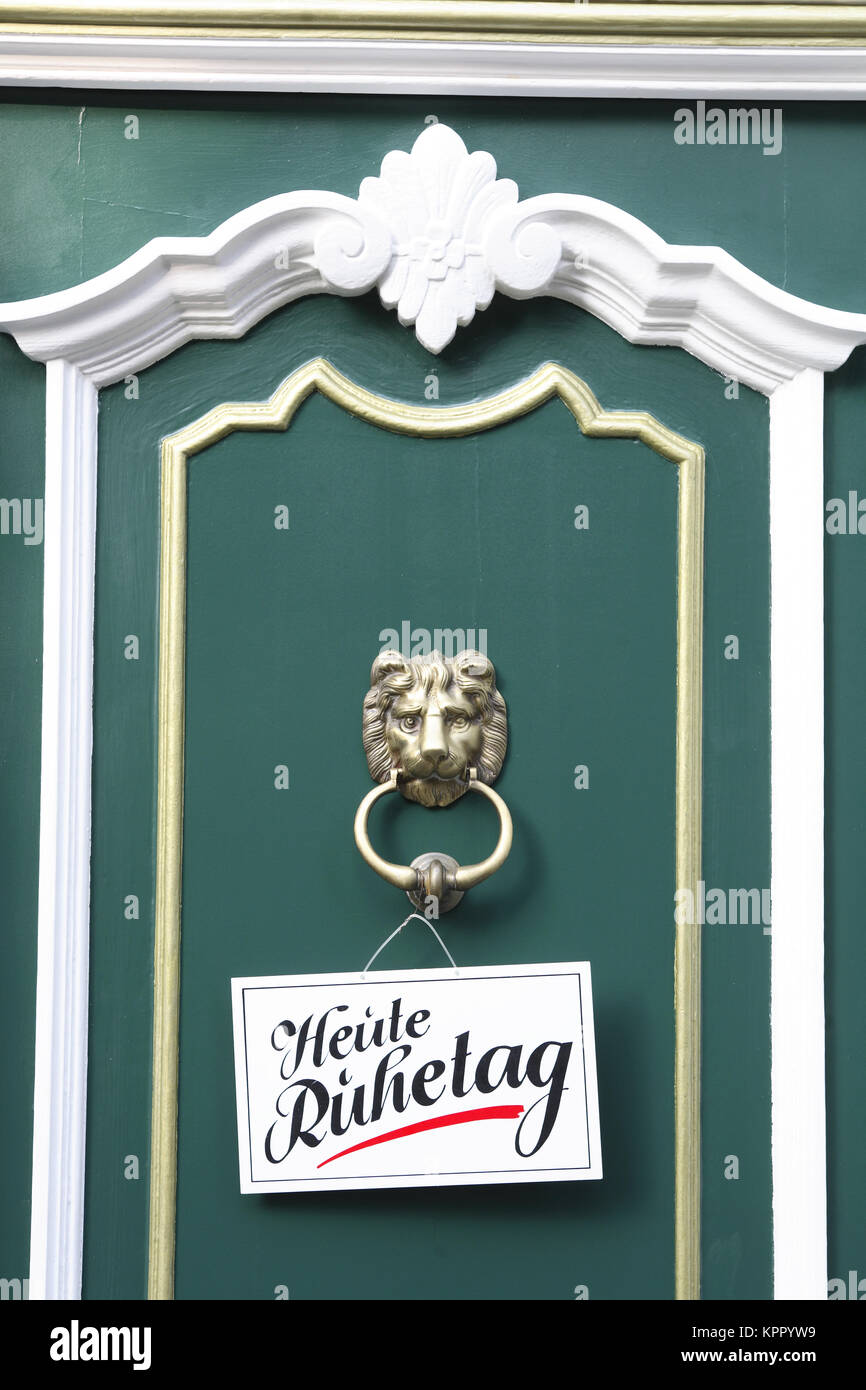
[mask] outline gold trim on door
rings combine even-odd
[[[506,424],[556,396],[565,403],[585,436],[636,439],[678,466],[678,550],[676,764],[676,887],[696,893],[700,877],[704,451],[645,412],[604,411],[585,382],[558,364],[546,363],[525,381],[489,399],[453,407],[419,407],[377,396],[354,383],[320,357],[295,371],[265,403],[224,403],[162,442],[159,641],[156,914],[154,965],[153,1071],[148,1272],[148,1298],[173,1298],[176,1213],[178,1058],[184,762],[185,640],[188,459],[236,430],[286,430],[302,402],[315,391],[370,424],[414,438],[455,438]],[[700,937],[698,926],[675,924],[675,1297],[683,1300],[700,1298]]]
[[[579,4],[553,0],[437,0],[347,0],[201,0],[17,0],[0,0],[0,32],[188,37],[253,38],[259,35],[316,38],[508,42],[562,44],[616,44],[856,46],[866,39],[866,7],[861,3],[755,0],[751,3],[628,0],[610,4],[600,0]]]

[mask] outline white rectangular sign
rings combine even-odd
[[[249,978],[232,980],[241,1193],[261,1193],[586,1179],[602,1177],[590,970],[587,962],[512,966]]]

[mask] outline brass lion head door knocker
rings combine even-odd
[[[406,658],[396,651],[383,651],[372,664],[370,687],[363,706],[363,741],[371,776],[380,784],[365,796],[358,809],[354,827],[356,843],[366,862],[387,881],[406,891],[414,906],[423,908],[433,896],[441,913],[457,905],[465,892],[500,868],[512,847],[512,822],[508,807],[491,785],[501,770],[507,746],[507,717],[505,703],[497,688],[494,666],[484,654],[467,650],[450,659],[435,651],[429,655]],[[372,848],[367,827],[369,812],[377,800],[398,790],[404,797],[428,807],[447,807],[467,792],[479,792],[494,804],[500,819],[500,837],[492,854],[480,863],[461,867],[453,857],[438,851],[423,853],[408,866],[389,863]]]

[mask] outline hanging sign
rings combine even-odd
[[[590,971],[588,963],[554,964],[248,978],[232,980],[241,1193],[257,1193],[591,1179],[602,1177]]]

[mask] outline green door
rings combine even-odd
[[[367,422],[314,392],[284,432],[235,431],[189,459],[186,614],[175,1293],[178,1298],[671,1299],[675,1291],[675,959],[677,690],[680,510],[678,466],[636,437],[592,437],[555,396],[527,413],[460,438],[416,438]],[[436,359],[371,295],[355,300],[314,297],[273,313],[237,342],[197,342],[100,394],[95,640],[91,985],[84,1297],[143,1298],[148,1288],[155,912],[157,896],[161,442],[226,402],[266,401],[292,373],[320,357],[365,391],[416,410],[472,405],[518,386],[551,361],[585,382],[606,411],[644,412],[705,452],[701,877],[706,885],[769,886],[768,403],[676,349],[633,347],[593,317],[555,300],[513,302],[500,295]],[[360,970],[410,910],[406,898],[367,869],[352,840],[353,812],[371,784],[361,741],[361,708],[374,656],[408,628],[410,646],[444,632],[472,633],[492,659],[509,711],[509,752],[497,786],[514,815],[515,845],[504,868],[436,924],[459,966],[587,960],[592,964],[604,1178],[597,1182],[251,1197],[239,1193],[229,980],[233,977]],[[409,147],[429,114],[429,100],[183,97],[169,110],[159,94],[137,102],[143,138],[123,143],[125,105],[100,97],[78,130],[78,107],[24,106],[13,113],[19,146],[81,149],[81,160],[50,184],[54,219],[75,230],[47,284],[45,239],[14,239],[21,277],[8,294],[43,293],[108,268],[156,234],[203,235],[236,210],[288,188],[323,187],[351,195],[388,149]],[[780,206],[798,188],[803,209],[791,235],[791,264],[813,230],[814,127],[792,119],[791,159],[708,163],[673,143],[669,103],[535,102],[469,100],[440,103],[439,114],[475,148],[492,149],[525,198],[554,188],[600,196],[633,212],[673,241],[722,244],[760,273],[778,281]],[[771,1297],[769,939],[759,926],[706,925],[703,936],[701,1267],[704,1298]],[[377,850],[398,863],[439,847],[466,864],[490,852],[496,820],[478,797],[435,811],[387,799],[372,822]],[[403,969],[446,964],[432,933],[413,921],[376,963]],[[835,303],[836,298],[800,252],[798,293]],[[32,364],[16,362],[22,411],[39,409]],[[833,418],[850,445],[859,417],[840,387]],[[10,410],[12,443],[30,436]]]

